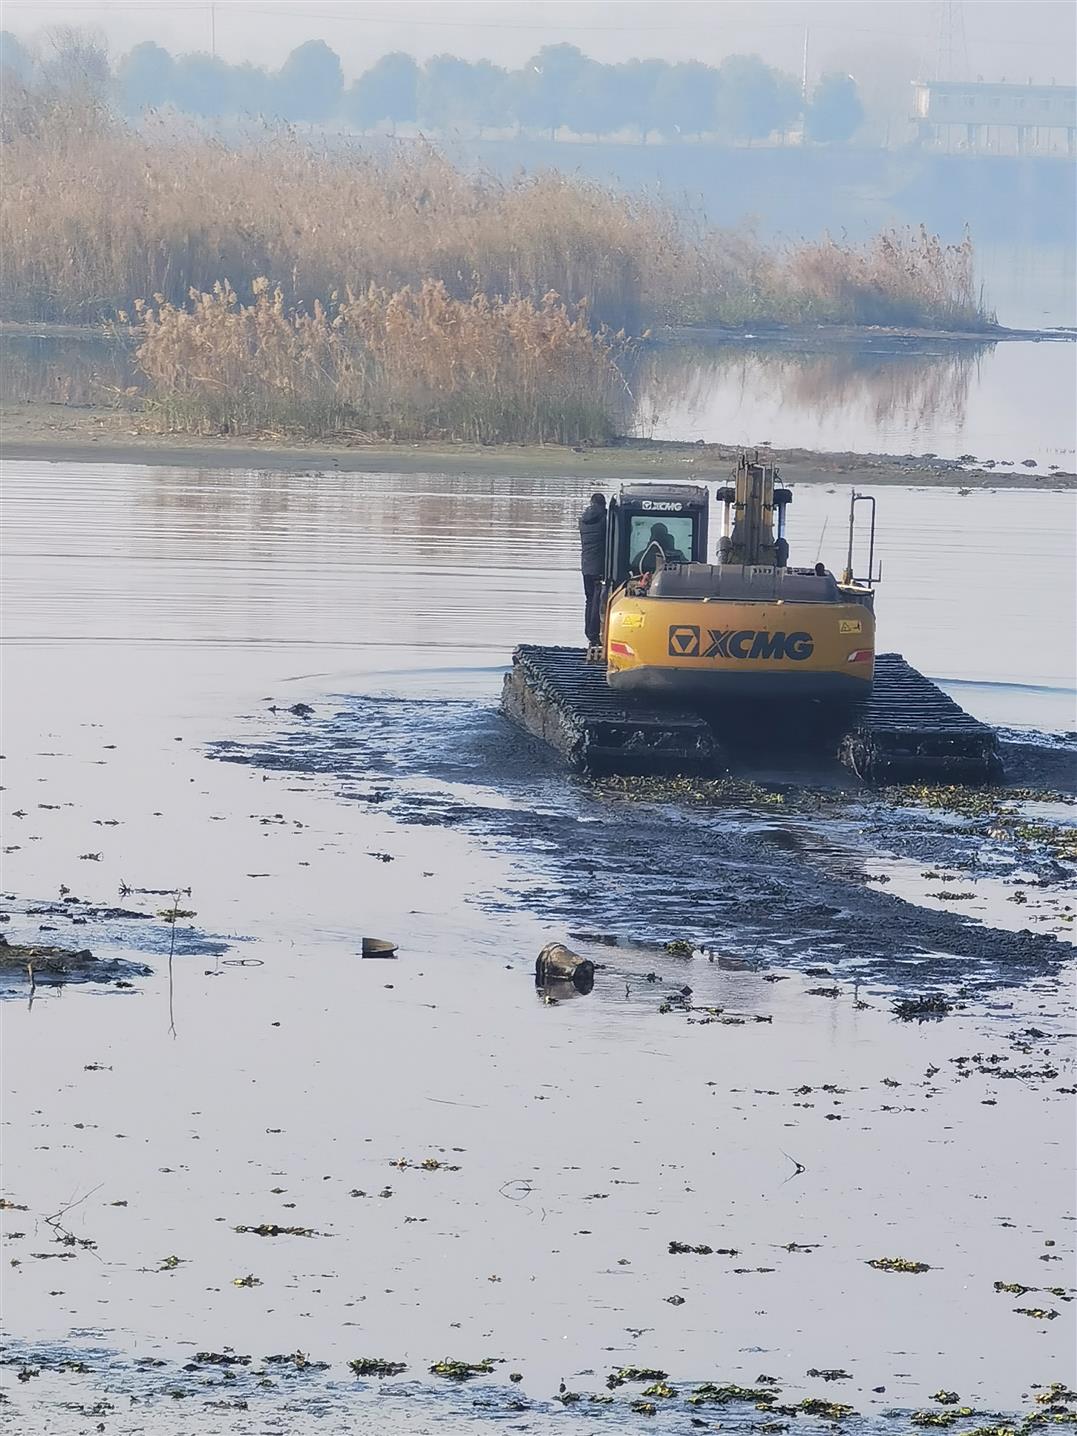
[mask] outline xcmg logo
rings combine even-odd
[[[709,659],[720,658],[743,660],[776,659],[805,660],[813,654],[814,643],[811,634],[801,631],[791,633],[747,630],[705,630],[705,637],[696,625],[671,625],[668,634],[668,653],[672,657]]]

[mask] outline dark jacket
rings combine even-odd
[[[579,528],[581,540],[581,571],[584,576],[600,577],[604,574],[607,507],[590,503],[579,517]]]

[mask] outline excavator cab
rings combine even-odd
[[[620,585],[632,584],[668,564],[706,562],[709,496],[706,487],[683,485],[636,485],[623,487],[608,505],[605,580],[607,594]]]

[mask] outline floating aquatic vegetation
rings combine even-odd
[[[1069,1404],[1077,1402],[1077,1392],[1061,1382],[1054,1382],[1034,1397],[1035,1403],[1043,1405]]]
[[[939,994],[928,994],[901,1000],[894,1004],[892,1010],[895,1016],[904,1021],[945,1016],[953,1010],[953,1005]]]
[[[653,1397],[661,1399],[670,1399],[675,1398],[678,1394],[677,1390],[665,1382],[655,1382],[643,1390],[641,1394],[644,1397]]]
[[[912,1424],[922,1427],[945,1428],[972,1417],[975,1413],[971,1407],[954,1407],[943,1411],[917,1411],[912,1413],[910,1417]]]
[[[1034,1319],[1050,1321],[1056,1319],[1060,1313],[1052,1309],[1036,1308],[1014,1308],[1015,1314],[1022,1314]]]
[[[813,1368],[808,1370],[806,1374],[809,1378],[822,1380],[828,1382],[839,1380],[852,1380],[851,1374],[841,1369],[817,1369]]]
[[[322,1361],[313,1361],[304,1353],[298,1350],[294,1353],[270,1355],[262,1358],[266,1365],[292,1365],[297,1372],[317,1372],[329,1369],[330,1363]]]
[[[433,1157],[429,1157],[417,1163],[402,1157],[391,1161],[389,1165],[401,1170],[444,1171],[456,1172],[462,1169],[457,1165],[445,1162]]]
[[[261,1280],[253,1274],[249,1274],[245,1276],[234,1278],[232,1284],[237,1287],[242,1288],[252,1288],[263,1284]]]
[[[736,1402],[760,1405],[767,1405],[777,1400],[777,1392],[759,1387],[754,1388],[741,1386],[736,1384],[717,1384],[708,1382],[698,1385],[687,1399],[689,1405],[724,1404]]]
[[[793,1409],[798,1412],[809,1415],[820,1416],[833,1420],[840,1420],[854,1414],[854,1408],[848,1405],[827,1400],[822,1398],[810,1397],[801,1400]]]
[[[403,1373],[407,1368],[407,1363],[374,1358],[354,1358],[347,1363],[356,1377],[376,1376],[381,1377],[394,1376]]]
[[[690,941],[683,939],[675,939],[664,943],[664,949],[669,955],[691,956],[695,949],[695,945]]]
[[[607,1376],[606,1385],[611,1390],[630,1382],[662,1382],[668,1379],[668,1373],[659,1369],[627,1365],[613,1371]]]
[[[657,1408],[655,1404],[651,1402],[642,1400],[636,1400],[631,1403],[631,1410],[636,1413],[652,1417],[657,1414]]]
[[[884,1257],[868,1260],[867,1264],[878,1270],[894,1272],[920,1274],[931,1270],[930,1266],[925,1263],[898,1257]]]
[[[710,1246],[704,1244],[694,1245],[684,1243],[674,1240],[670,1240],[668,1248],[669,1254],[692,1254],[707,1255],[712,1254],[713,1250]]]
[[[309,1237],[318,1235],[313,1229],[301,1226],[283,1226],[272,1223],[263,1223],[256,1226],[244,1225],[235,1226],[233,1230],[238,1233],[245,1233],[254,1234],[264,1237],[274,1237],[282,1235]]]
[[[163,1258],[156,1269],[158,1271],[168,1271],[176,1269],[184,1260],[175,1255],[170,1255]]]
[[[949,1405],[956,1404],[960,1398],[958,1393],[941,1389],[932,1395],[932,1399],[940,1404]]]
[[[992,1288],[998,1293],[1008,1293],[1019,1297],[1036,1290],[1037,1288],[1023,1285],[1017,1282],[1009,1283],[1001,1281],[995,1281]]]
[[[251,1361],[251,1356],[239,1356],[227,1349],[223,1352],[216,1352],[206,1351],[198,1352],[193,1359],[193,1364],[229,1367],[238,1365],[247,1366]]]
[[[467,1381],[478,1375],[491,1374],[494,1369],[493,1359],[487,1358],[477,1362],[466,1362],[450,1359],[443,1359],[430,1366],[429,1370],[431,1374],[451,1380],[460,1381]]]

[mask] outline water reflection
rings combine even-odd
[[[1033,459],[1036,467],[1073,470],[1075,444],[1072,396],[1077,379],[1077,348],[1070,341],[940,341],[865,334],[668,345],[642,358],[636,380],[639,432],[649,437],[848,452],[936,454],[949,459],[968,454],[1007,466]]]
[[[784,403],[825,420],[842,411],[860,410],[877,428],[899,425],[916,432],[939,424],[960,425],[964,420],[971,382],[982,377],[981,359],[994,352],[995,344],[966,344],[929,352],[890,343],[885,349],[869,343],[847,344],[821,351],[797,352],[772,344],[749,347],[739,344],[714,349],[697,346],[664,349],[651,356],[643,373],[641,421],[661,424],[665,416],[685,410],[697,414],[704,413],[713,394],[721,388],[743,403],[758,395],[779,392]]]
[[[130,345],[121,339],[95,330],[60,334],[44,334],[7,332],[0,334],[0,396],[5,401],[85,406],[111,404],[142,387],[135,368]]]

